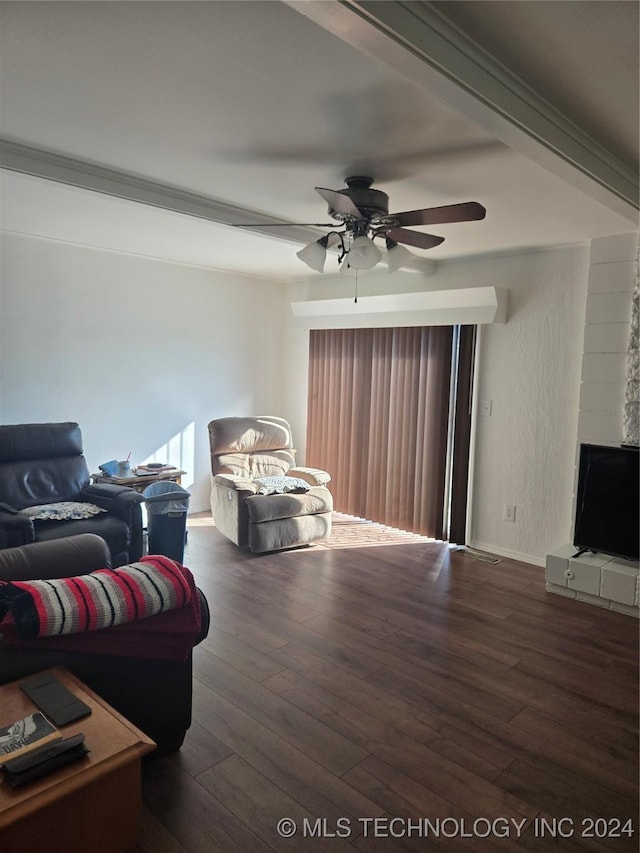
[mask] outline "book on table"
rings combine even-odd
[[[48,743],[61,739],[60,731],[40,712],[35,712],[22,719],[15,722],[6,727],[0,728],[0,766],[11,759],[25,754]]]

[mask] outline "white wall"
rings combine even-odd
[[[276,412],[291,420],[300,461],[304,461],[308,351],[308,332],[292,330],[289,300],[346,296],[354,283],[324,276],[287,285],[7,234],[3,240],[0,315],[0,421],[4,423],[71,419],[82,425],[89,466],[131,452],[134,462],[153,456],[181,465],[190,473],[185,483],[192,492],[192,511],[208,507],[209,479],[207,424],[210,418],[232,414]],[[570,536],[585,315],[591,253],[588,245],[557,250],[444,264],[431,276],[408,274],[369,276],[361,281],[361,294],[493,285],[509,289],[508,323],[482,327],[477,398],[492,401],[492,416],[477,419],[471,538],[468,545],[541,564],[547,552]],[[504,503],[516,505],[516,523],[502,521]]]
[[[209,508],[209,458],[207,422],[214,417],[281,411],[280,377],[282,284],[17,235],[3,235],[0,284],[0,423],[13,423],[73,420],[81,424],[88,465],[93,472],[101,462],[132,453],[133,463],[153,458],[183,467],[188,473],[182,484],[191,491],[191,511]]]
[[[510,288],[509,319],[507,325],[482,327],[477,400],[492,400],[492,417],[476,417],[472,544],[479,548],[541,565],[550,547],[565,539],[572,522],[573,475],[589,252],[588,246],[530,254],[492,262],[492,273]],[[504,505],[516,506],[515,523],[503,520]]]
[[[566,538],[571,524],[574,457],[577,429],[578,403],[589,258],[588,245],[548,251],[443,264],[431,276],[409,274],[361,279],[360,293],[399,292],[421,289],[433,291],[459,287],[494,286],[509,289],[508,323],[482,327],[477,393],[478,400],[492,400],[492,417],[477,418],[475,430],[475,466],[473,471],[472,528],[468,545],[542,565],[548,549]],[[308,333],[291,329],[289,308],[285,305],[285,351],[299,395],[287,401],[298,444],[302,448],[306,422],[306,381]],[[288,285],[287,299],[329,298],[348,295],[353,285],[339,279],[316,278],[303,295],[298,284]],[[516,505],[516,523],[503,521],[503,505]]]

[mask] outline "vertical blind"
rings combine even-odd
[[[311,330],[310,337],[308,414],[307,421],[307,463],[331,472],[335,507],[339,511],[436,538],[444,537],[444,504],[453,328],[448,326],[414,328]]]

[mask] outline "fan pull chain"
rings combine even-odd
[[[354,303],[358,303],[358,269],[356,269],[355,280],[355,288]]]

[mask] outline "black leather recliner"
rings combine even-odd
[[[0,637],[0,685],[21,679],[47,668],[62,667],[71,672],[156,742],[158,755],[179,749],[191,723],[192,701],[192,652],[183,659],[98,653],[83,650],[83,635],[68,635],[68,648],[62,650],[46,637],[19,645],[10,645]],[[0,550],[0,581],[9,581],[69,577],[86,574],[109,566],[110,556],[106,543],[97,536],[86,534]],[[209,628],[209,610],[205,595],[197,588],[200,616],[198,630],[192,645],[200,643],[207,635]],[[77,649],[73,646],[77,637]]]
[[[144,500],[139,493],[128,487],[109,484],[90,484],[90,474],[83,452],[81,429],[76,422],[9,425],[0,426],[0,548],[14,547],[33,542],[51,540],[88,532],[98,534],[108,543],[114,568],[138,560],[143,553],[143,540],[141,504]],[[20,511],[30,507],[66,501],[91,503],[108,511],[86,519],[58,521],[35,521]]]

